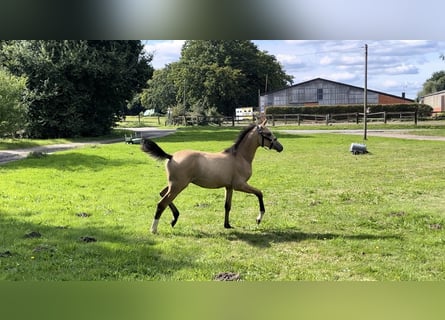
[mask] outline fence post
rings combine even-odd
[[[235,125],[235,116],[232,116],[232,127],[236,126]]]
[[[300,114],[297,115],[298,126],[300,126],[301,123]]]
[[[418,113],[417,109],[414,113],[414,123],[417,127],[418,117]]]
[[[360,113],[356,112],[356,124],[360,123],[359,122],[359,114]]]
[[[329,114],[326,114],[326,125],[329,125]]]
[[[274,114],[272,114],[272,126],[275,126],[275,121]]]
[[[387,122],[387,112],[385,111],[383,112],[384,120],[384,124],[388,123]]]

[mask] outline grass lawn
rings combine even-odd
[[[140,116],[126,116],[125,121],[120,121],[117,125],[118,128],[127,128],[148,127],[165,127],[165,126],[167,119],[164,115],[159,117],[155,116],[146,116],[148,117]]]
[[[367,141],[369,155],[353,156],[348,152],[350,143],[360,140],[357,136],[326,134],[289,135],[279,134],[279,139],[285,148],[281,154],[259,148],[254,163],[254,172],[250,183],[264,191],[266,212],[261,226],[254,223],[259,209],[256,196],[234,192],[231,219],[234,230],[224,230],[224,189],[211,190],[190,186],[174,201],[182,215],[174,229],[170,227],[171,213],[166,209],[161,219],[157,235],[150,234],[149,229],[159,197],[158,192],[166,185],[163,164],[148,157],[139,150],[139,146],[121,143],[83,148],[52,154],[42,158],[32,158],[0,166],[0,280],[211,280],[221,272],[238,273],[243,280],[445,280],[445,263],[443,258],[445,213],[444,174],[445,143],[440,141],[416,141],[373,137]],[[230,146],[240,128],[209,128],[181,128],[178,133],[156,140],[169,153],[185,148],[218,151]]]

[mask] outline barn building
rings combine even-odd
[[[265,108],[271,106],[309,106],[336,105],[363,104],[364,100],[364,88],[354,86],[321,78],[315,79],[300,83],[278,90],[266,93],[260,96],[260,109],[263,113]],[[412,103],[415,100],[405,98],[404,92],[401,97],[381,92],[367,89],[367,104],[389,104]]]
[[[434,112],[441,112],[445,111],[445,90],[441,91],[440,91],[426,95],[422,97],[421,96],[420,102],[430,106],[432,107]]]

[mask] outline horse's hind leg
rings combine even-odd
[[[233,189],[231,188],[226,187],[225,204],[225,212],[224,227],[227,228],[232,228],[229,222],[229,216],[231,208],[232,197],[233,193]]]
[[[171,222],[171,226],[174,227],[177,222],[177,221],[179,217],[179,212],[176,206],[172,202],[168,205],[171,210],[173,215],[173,219]],[[164,196],[167,192],[168,191],[168,187],[165,187],[160,193],[161,197],[165,197]]]
[[[158,202],[157,207],[154,219],[151,226],[151,232],[154,234],[158,233],[157,232],[157,228],[159,221],[160,218],[167,205],[166,198],[166,196],[165,196]]]
[[[156,232],[157,234],[157,228],[159,221],[160,218],[163,212],[167,206],[168,205],[172,204],[172,202],[176,197],[187,185],[176,186],[170,185],[162,198],[158,203],[157,206],[154,219],[151,228],[151,232],[155,234]],[[176,207],[173,204],[173,206],[176,210],[177,211]]]

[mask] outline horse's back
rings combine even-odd
[[[230,184],[233,176],[233,163],[234,159],[230,155],[223,153],[213,153],[190,150],[184,150],[174,153],[172,158],[167,164],[167,168],[170,180],[180,180],[187,183],[191,182],[200,186],[210,188],[217,188],[226,186]]]
[[[177,164],[181,166],[185,165],[187,166],[192,164],[197,165],[221,165],[225,163],[230,162],[232,157],[228,154],[219,152],[219,153],[204,152],[200,151],[190,150],[181,150],[173,154],[172,160]]]

